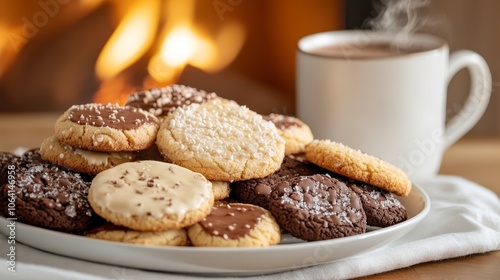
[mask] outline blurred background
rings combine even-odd
[[[500,24],[496,11],[500,11],[500,0],[436,0],[432,1],[346,0],[283,1],[277,0],[167,0],[30,0],[20,1],[0,0],[0,113],[25,112],[60,112],[75,104],[93,102],[124,102],[131,91],[180,83],[217,93],[221,96],[233,99],[261,113],[275,113],[293,114],[295,110],[295,53],[297,41],[305,35],[329,30],[374,28],[371,19],[377,18],[395,2],[406,2],[398,9],[394,20],[399,24],[413,23],[415,30],[439,35],[448,41],[451,50],[470,49],[482,55],[489,64],[493,77],[493,92],[487,112],[470,134],[477,135],[500,135],[500,51],[500,40],[494,27]],[[451,116],[461,108],[469,87],[469,75],[463,70],[450,82],[447,114]]]

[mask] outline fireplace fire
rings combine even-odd
[[[99,55],[96,66],[96,73],[102,82],[101,87],[94,98],[94,102],[112,102],[125,103],[132,86],[126,84],[129,80],[121,73],[149,53],[153,53],[148,58],[147,70],[142,87],[147,88],[154,86],[159,87],[175,83],[186,66],[191,65],[206,72],[218,72],[227,66],[236,56],[242,47],[245,37],[245,32],[242,26],[236,22],[232,22],[221,25],[220,29],[213,38],[195,24],[193,19],[195,0],[179,1],[175,2],[171,1],[164,14],[160,13],[161,9],[161,0],[148,0],[146,1],[137,1],[127,12]]]
[[[312,5],[295,0],[284,6],[280,1],[219,0],[215,1],[177,0],[41,0],[12,1],[0,0],[0,112],[18,112],[61,111],[74,104],[93,102],[113,102],[124,103],[130,92],[139,89],[165,86],[174,83],[180,83],[210,91],[215,91],[221,96],[231,98],[256,110],[265,113],[273,112],[294,113],[294,70],[295,44],[300,37],[317,31],[341,28],[340,1]],[[307,19],[296,25],[297,15]],[[318,12],[328,16],[318,17]]]

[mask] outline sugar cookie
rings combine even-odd
[[[85,236],[93,238],[111,241],[145,245],[168,246],[184,246],[188,244],[188,239],[186,229],[175,229],[164,231],[138,231],[119,226],[114,225],[110,223],[104,223],[85,232]]]
[[[215,99],[202,104],[193,104],[183,108],[179,108],[167,116],[161,126],[157,138],[157,144],[160,151],[167,160],[174,163],[200,173],[210,180],[233,181],[264,177],[279,169],[284,156],[285,142],[280,136],[275,126],[270,122],[263,120],[261,116],[245,107],[231,101]]]
[[[59,165],[75,171],[91,174],[95,174],[125,162],[129,162],[135,160],[138,154],[134,152],[98,152],[80,149],[60,142],[55,136],[51,136],[43,141],[40,148],[40,152],[43,158],[51,163]]]
[[[411,182],[403,171],[387,162],[375,157],[353,149],[342,144],[328,140],[315,140],[306,147],[306,159],[324,168],[347,177],[351,179],[364,182],[401,196],[407,196],[411,190]]]
[[[230,194],[231,189],[230,188],[230,183],[226,181],[211,181],[214,195],[214,200],[222,200],[228,198]]]

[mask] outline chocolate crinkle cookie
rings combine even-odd
[[[14,160],[10,163],[13,167],[11,177],[3,186],[0,193],[0,211],[4,217],[16,217],[18,221],[45,228],[66,232],[82,232],[90,226],[95,218],[87,199],[88,192],[91,181],[86,175],[62,169],[58,166],[46,162],[41,159],[38,150],[30,150],[19,158]],[[9,203],[14,199],[15,207],[9,207]]]
[[[304,176],[296,177],[291,180],[280,183],[271,193],[271,199],[269,204],[271,212],[280,226],[294,236],[307,241],[315,241],[355,235],[366,232],[366,216],[363,210],[361,202],[357,194],[348,187],[342,182],[327,175],[316,174],[311,176]]]
[[[15,155],[11,153],[7,152],[0,152],[0,190],[5,183],[6,183],[7,179],[7,175],[8,167],[11,163],[13,161],[19,158]]]
[[[285,180],[289,180],[297,176],[302,176],[327,173],[327,171],[319,167],[308,162],[303,158],[299,156],[289,155],[290,156],[285,156],[279,170],[274,173],[263,178],[253,179],[233,182],[231,185],[231,195],[238,201],[244,203],[253,204],[269,210],[269,203],[270,195],[274,187],[278,185]]]
[[[346,184],[360,197],[367,219],[367,224],[371,226],[386,227],[399,223],[407,219],[407,212],[405,207],[400,202],[396,196],[391,193],[376,187],[358,182],[351,182]]]

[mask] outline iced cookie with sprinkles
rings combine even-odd
[[[71,146],[86,150],[107,152],[128,151],[136,151],[145,149],[151,146],[154,142],[159,126],[159,120],[152,114],[137,108],[128,106],[120,106],[116,104],[103,104],[91,103],[82,105],[75,105],[70,108],[56,121],[55,128],[55,136],[62,142]]]
[[[165,116],[174,111],[176,108],[185,106],[196,103],[204,103],[217,97],[216,93],[212,92],[209,93],[203,90],[199,90],[195,88],[183,85],[175,84],[160,88],[154,88],[135,92],[130,95],[126,105],[142,109],[151,113],[159,117]]]
[[[84,233],[85,236],[103,240],[128,243],[145,245],[168,246],[184,246],[188,244],[188,239],[186,229],[175,229],[164,231],[138,231],[108,223],[104,223],[92,228]]]
[[[209,247],[261,247],[275,245],[281,241],[281,236],[280,229],[272,215],[266,210],[257,206],[248,204],[232,203],[227,204],[223,204],[213,207],[210,214],[199,222],[188,228],[188,235],[191,241],[194,246]]]
[[[376,157],[351,148],[340,143],[328,140],[315,140],[306,147],[306,159],[319,166],[354,180],[364,182],[401,196],[407,196],[410,192],[412,187],[411,182],[407,176],[402,170],[391,164]]]
[[[281,137],[283,137],[285,141],[285,154],[287,155],[303,153],[305,152],[305,146],[313,141],[314,137],[309,126],[296,117],[273,113],[268,115],[262,116],[267,120],[273,122],[278,129],[280,133]]]
[[[15,215],[17,221],[40,227],[64,232],[79,233],[89,228],[95,220],[95,216],[87,200],[90,183],[90,179],[78,173],[62,169],[55,165],[40,160],[37,155],[37,151],[33,150],[12,163],[15,171],[11,180],[14,184],[3,185],[0,195],[1,214],[6,217],[12,217],[8,205],[10,200],[15,199]]]
[[[276,127],[270,122],[264,120],[262,116],[234,102],[226,100],[215,99],[202,104],[193,104],[183,108],[179,108],[167,116],[163,121],[157,136],[157,145],[166,160],[200,173],[210,180],[233,181],[264,177],[276,171],[280,166],[284,156],[285,142],[279,135]]]
[[[115,166],[126,162],[130,162],[135,160],[138,154],[134,152],[96,152],[73,147],[61,142],[54,136],[51,136],[43,141],[40,147],[41,156],[46,160],[50,162],[67,168],[76,171],[94,175],[100,172]]]
[[[182,228],[196,223],[208,214],[213,206],[214,200],[211,183],[200,174],[176,165],[157,161],[136,161],[122,164],[101,172],[93,179],[90,189],[88,199],[91,206],[97,214],[113,224],[141,231],[162,231]]]
[[[270,211],[280,226],[287,231],[293,236],[308,241],[328,240],[334,238],[350,236],[366,232],[366,217],[359,197],[348,187],[342,182],[327,175],[318,175],[296,177],[291,180],[282,182],[272,192],[269,205]]]

